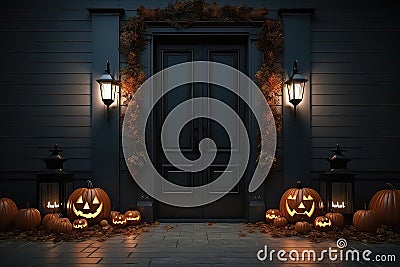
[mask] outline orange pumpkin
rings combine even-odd
[[[104,220],[100,221],[99,225],[100,223],[100,226],[104,227],[109,225],[109,224],[107,220]]]
[[[273,224],[274,226],[281,227],[286,226],[288,224],[288,220],[284,217],[277,217],[279,218],[275,218]]]
[[[46,214],[43,218],[42,221],[42,225],[46,227],[47,228],[48,228],[47,225],[50,221],[57,218],[61,218],[62,216],[62,214],[58,213],[48,213],[50,214]]]
[[[391,188],[387,190],[380,190],[374,195],[370,201],[369,205],[369,209],[376,212],[380,219],[382,224],[391,225],[396,225],[400,224],[400,190],[396,190],[392,184],[386,183]]]
[[[9,229],[11,227],[15,217],[18,212],[18,209],[15,203],[11,199],[7,198],[1,198],[0,201],[0,231],[4,231]]]
[[[136,225],[140,223],[141,219],[141,215],[139,211],[137,210],[132,210],[132,207],[130,210],[126,211],[124,215],[125,215],[127,221],[127,225]]]
[[[73,229],[77,230],[84,231],[88,229],[88,223],[86,219],[77,219],[73,221],[72,225]]]
[[[336,212],[330,212],[325,215],[325,217],[329,218],[332,223],[333,226],[341,228],[345,226],[345,220],[344,216],[340,213]]]
[[[266,211],[265,217],[267,222],[272,224],[275,218],[281,217],[281,214],[279,210],[277,209],[270,209]]]
[[[354,227],[361,231],[370,232],[376,232],[376,231],[380,224],[379,218],[377,213],[373,210],[358,210],[353,216],[353,223]]]
[[[21,230],[27,230],[36,228],[40,226],[41,222],[41,216],[40,211],[34,208],[25,208],[27,209],[22,209],[18,211],[15,217],[15,227]]]
[[[311,228],[311,225],[307,222],[297,222],[295,225],[295,230],[296,232],[301,234],[305,234],[309,232],[310,232]]]
[[[72,193],[68,199],[67,204],[67,212],[68,216],[71,220],[75,220],[79,218],[83,218],[87,220],[90,225],[97,224],[104,219],[108,219],[110,215],[111,205],[110,200],[106,192],[99,188],[94,188],[92,183],[89,179],[87,182],[87,188],[78,188]]]
[[[127,222],[125,215],[121,214],[118,214],[114,216],[111,222],[111,224],[115,227],[121,227],[126,226]]]
[[[68,233],[72,231],[72,225],[68,218],[57,218],[52,220],[51,229],[53,232],[58,233]]]
[[[282,196],[280,202],[280,212],[290,223],[294,223],[298,221],[306,221],[312,223],[316,217],[322,214],[323,210],[323,203],[321,198],[319,194],[314,190],[310,188],[303,188],[300,180],[297,183],[297,188],[291,188],[286,191]]]
[[[110,215],[109,222],[112,222],[112,218],[116,215],[120,214],[120,212],[115,209],[115,206],[112,211],[111,209]]]
[[[326,231],[331,229],[332,227],[332,223],[330,219],[324,216],[318,216],[314,221],[314,228],[321,231]]]

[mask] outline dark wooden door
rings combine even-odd
[[[211,138],[217,145],[217,155],[214,161],[207,169],[197,172],[189,172],[183,171],[171,165],[166,158],[161,148],[160,139],[162,124],[169,112],[182,102],[192,98],[201,97],[208,97],[215,98],[227,104],[244,119],[244,112],[237,96],[225,88],[210,84],[194,83],[180,86],[167,93],[156,107],[156,111],[154,115],[156,137],[154,146],[155,152],[154,160],[158,170],[164,178],[176,184],[189,187],[207,184],[218,178],[224,172],[229,172],[236,166],[227,166],[231,153],[240,153],[239,148],[231,147],[229,137],[221,125],[210,119],[195,119],[185,125],[179,136],[180,148],[173,147],[167,148],[170,152],[180,150],[186,158],[193,160],[199,158],[200,154],[198,147],[199,141],[207,137]],[[179,63],[202,60],[212,61],[225,64],[245,72],[246,49],[244,44],[238,41],[215,40],[206,43],[204,38],[190,38],[190,40],[160,40],[155,47],[155,72]],[[191,208],[176,207],[157,202],[155,204],[155,215],[157,219],[211,220],[216,219],[243,219],[245,215],[245,197],[244,178],[225,196],[213,203],[204,206]],[[170,194],[180,194],[184,197],[191,197],[190,189],[180,192],[172,192],[163,187],[163,192]],[[206,109],[211,118],[214,112],[211,106],[201,107]],[[232,120],[226,123],[238,123]],[[217,193],[210,190],[209,194]],[[232,138],[239,138],[238,135]],[[192,112],[189,107],[188,112]]]

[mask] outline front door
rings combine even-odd
[[[195,119],[184,126],[179,137],[180,147],[168,147],[167,150],[172,151],[180,150],[186,158],[193,160],[199,158],[199,142],[206,137],[211,138],[217,144],[217,155],[213,162],[207,169],[197,172],[186,172],[171,165],[166,158],[161,148],[161,127],[169,112],[182,102],[197,97],[208,97],[217,99],[229,105],[243,120],[244,116],[243,105],[239,100],[237,96],[225,88],[209,84],[195,83],[181,86],[172,90],[165,95],[157,106],[154,115],[155,129],[154,148],[153,155],[157,170],[163,177],[173,183],[188,187],[192,187],[207,184],[216,179],[224,172],[229,172],[236,166],[227,166],[231,153],[240,153],[240,147],[231,147],[229,138],[223,127],[213,120],[203,118]],[[179,63],[194,61],[212,61],[228,65],[246,73],[246,51],[245,40],[235,40],[229,37],[221,38],[213,38],[213,41],[204,41],[209,38],[197,38],[189,37],[183,38],[157,39],[154,52],[155,58],[154,66],[156,72]],[[244,178],[225,196],[213,203],[199,207],[192,208],[172,206],[155,201],[155,219],[160,220],[166,219],[179,220],[216,220],[220,219],[231,220],[245,219],[245,193]],[[184,197],[190,197],[190,189],[180,192],[174,192],[163,186],[163,194],[180,194]],[[204,106],[208,113],[212,117],[212,108]],[[232,120],[225,123],[238,123]],[[209,194],[216,193],[211,190]],[[186,112],[192,112],[189,108]]]

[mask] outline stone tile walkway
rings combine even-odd
[[[180,223],[176,224],[162,224],[156,227],[151,227],[149,232],[140,235],[124,236],[117,236],[102,242],[91,240],[80,242],[62,242],[58,243],[0,240],[0,266],[55,266],[124,266],[128,264],[136,266],[172,266],[180,264],[180,266],[261,266],[266,263],[270,266],[310,266],[315,263],[321,266],[400,266],[400,246],[391,244],[367,245],[359,242],[349,243],[346,248],[338,251],[343,251],[343,258],[347,251],[356,249],[360,251],[371,250],[372,254],[368,257],[372,259],[377,255],[385,255],[392,254],[396,256],[397,262],[385,263],[380,262],[350,261],[329,261],[329,255],[325,254],[324,260],[317,263],[307,260],[307,253],[305,262],[301,260],[302,250],[314,250],[318,258],[322,250],[331,248],[338,249],[335,241],[327,241],[320,243],[313,243],[305,239],[297,238],[274,238],[268,235],[259,233],[247,233],[244,229],[244,224],[217,223],[209,225],[205,223]],[[268,254],[275,249],[272,262],[268,258],[263,262],[257,259],[257,252],[267,246]],[[285,263],[277,259],[277,250],[283,250],[287,252],[283,257],[288,259]],[[290,250],[296,250],[290,254],[295,257],[298,250],[300,261],[291,261],[289,255]],[[333,252],[332,256],[336,255],[340,256],[340,252]]]

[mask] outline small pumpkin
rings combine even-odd
[[[9,229],[11,227],[15,217],[18,212],[18,209],[14,201],[8,198],[1,198],[0,201],[0,231],[4,231]]]
[[[281,217],[281,214],[279,210],[277,209],[270,209],[266,211],[265,218],[267,222],[272,224],[275,218]]]
[[[309,232],[310,232],[311,228],[311,225],[307,222],[297,222],[295,225],[295,231],[300,234],[305,234]]]
[[[330,219],[324,216],[318,216],[314,221],[314,228],[321,231],[326,231],[331,229],[332,227],[332,223]]]
[[[333,226],[336,227],[343,228],[345,225],[345,219],[343,215],[341,213],[335,212],[334,213],[333,211],[326,214],[325,217],[329,218],[332,223]]]
[[[282,196],[280,202],[280,209],[281,215],[285,217],[290,223],[294,223],[298,221],[306,221],[312,223],[316,217],[321,215],[323,211],[323,202],[319,194],[314,190],[310,188],[303,188],[301,181],[297,181],[297,187],[288,189]]]
[[[100,222],[100,226],[104,227],[109,225],[108,221],[107,220],[103,220],[101,221]]]
[[[116,215],[120,214],[120,212],[115,209],[115,208],[114,206],[112,211],[111,209],[110,215],[109,222],[112,222],[113,217]]]
[[[361,231],[370,232],[376,232],[376,231],[380,224],[380,221],[377,213],[373,210],[368,210],[364,209],[366,210],[357,210],[353,216],[353,224],[355,228]]]
[[[119,214],[115,215],[112,219],[111,224],[115,227],[121,227],[126,226],[127,222],[126,218],[124,214]]]
[[[286,226],[288,224],[288,220],[284,217],[277,217],[279,218],[275,218],[273,224],[274,226],[281,227]]]
[[[389,188],[388,190],[381,190],[374,194],[369,203],[369,210],[374,210],[380,218],[382,224],[389,225],[396,225],[400,224],[400,190],[396,190],[392,184],[386,183]]]
[[[51,221],[51,230],[56,233],[67,233],[71,232],[73,227],[71,223],[68,218],[56,218]]]
[[[86,219],[77,219],[73,221],[72,225],[73,229],[77,230],[84,231],[88,229],[88,223]]]
[[[137,210],[132,210],[132,208],[129,209],[131,210],[126,211],[124,215],[125,215],[127,221],[127,225],[136,225],[140,223],[141,219],[141,215],[139,211]]]
[[[42,225],[47,228],[48,228],[47,224],[52,220],[57,218],[61,218],[62,216],[62,214],[60,213],[48,213],[50,214],[46,214],[43,218],[42,221]]]
[[[104,219],[108,219],[110,215],[111,205],[110,199],[105,191],[99,188],[94,188],[92,183],[89,179],[87,182],[87,188],[79,188],[74,191],[69,197],[67,203],[67,212],[68,216],[71,220],[75,220],[79,218],[83,218],[87,220],[89,224],[93,225],[98,223]]]
[[[40,211],[35,208],[29,208],[29,205],[26,209],[22,209],[18,211],[15,217],[15,227],[21,230],[27,230],[36,228],[40,226],[41,222],[41,216]]]

